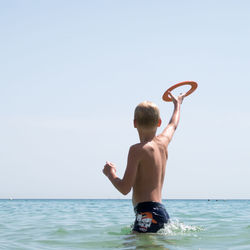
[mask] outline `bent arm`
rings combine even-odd
[[[109,179],[116,189],[124,195],[126,195],[130,192],[132,187],[133,187],[135,181],[137,169],[139,164],[138,158],[138,154],[136,153],[136,149],[132,146],[129,151],[128,158],[127,166],[123,177],[122,179],[119,178],[113,170],[108,176]]]

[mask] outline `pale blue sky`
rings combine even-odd
[[[122,177],[126,165],[127,153],[130,145],[138,142],[137,132],[132,125],[134,107],[141,101],[150,100],[154,102],[160,107],[163,124],[168,124],[173,107],[171,103],[166,103],[161,100],[162,93],[173,84],[186,80],[198,81],[199,86],[196,92],[184,101],[179,128],[169,148],[169,157],[163,194],[163,198],[250,198],[250,152],[249,148],[250,134],[250,86],[249,82],[250,76],[250,2],[246,0],[196,1],[76,1],[1,1],[0,6],[0,183],[0,198],[124,198],[113,187],[101,172],[106,160],[114,162],[117,166],[117,172]]]

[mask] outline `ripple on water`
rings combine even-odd
[[[52,234],[52,235],[59,236],[64,236],[69,234],[69,231],[64,228],[60,227],[56,229]]]

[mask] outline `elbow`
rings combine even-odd
[[[127,192],[122,191],[121,193],[125,196],[130,192],[125,191]]]
[[[131,190],[131,188],[124,188],[121,190],[120,191],[124,196],[128,194]]]

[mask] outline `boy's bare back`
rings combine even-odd
[[[137,171],[135,182],[133,188],[133,204],[134,206],[140,202],[149,201],[161,202],[161,196],[162,188],[164,180],[167,157],[167,149],[166,140],[163,140],[160,136],[156,136],[150,141],[145,143],[141,143],[134,145],[136,152],[137,150],[137,155],[139,159],[139,165]]]

